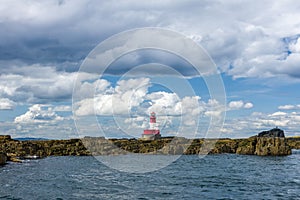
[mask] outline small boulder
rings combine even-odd
[[[258,137],[283,137],[283,138],[285,137],[284,132],[284,131],[276,127],[277,128],[274,128],[268,131],[263,131],[258,134]]]

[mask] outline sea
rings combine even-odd
[[[35,199],[129,199],[225,199],[300,199],[300,151],[294,151],[292,155],[281,157],[264,157],[249,155],[221,154],[217,155],[209,155],[200,157],[196,155],[185,155],[177,158],[171,163],[159,169],[148,171],[131,172],[130,170],[119,170],[102,161],[100,157],[85,156],[79,157],[49,157],[37,160],[26,160],[22,163],[10,163],[0,168],[0,199],[22,199],[26,200]],[[126,167],[133,168],[139,164],[140,155],[119,155],[117,156],[106,156],[105,159],[116,160],[136,160]],[[168,156],[152,155],[142,155],[150,167],[153,160],[167,160]]]

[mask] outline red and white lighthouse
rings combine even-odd
[[[153,112],[150,114],[150,118],[149,129],[145,129],[143,134],[142,135],[142,139],[147,139],[152,140],[157,139],[161,137],[159,127],[158,129],[158,124],[156,122],[156,116],[155,112]]]

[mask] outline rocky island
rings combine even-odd
[[[228,153],[248,155],[269,156],[283,156],[291,154],[291,149],[300,149],[300,137],[286,138],[284,137],[284,133],[279,129],[272,129],[272,130],[260,133],[256,136],[244,139],[230,139],[226,138],[222,139],[190,139],[179,137],[164,137],[154,140],[126,139],[106,139],[103,137],[86,137],[79,139],[60,140],[26,141],[13,140],[9,135],[4,135],[0,136],[0,164],[4,164],[7,160],[18,161],[18,159],[35,158],[41,158],[49,156],[78,156],[101,155],[115,155],[133,153],[156,154],[168,154],[172,155],[179,154],[183,154],[187,155],[194,154],[213,154]]]

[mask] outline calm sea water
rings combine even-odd
[[[210,155],[201,159],[197,156],[183,156],[167,167],[151,173],[134,174],[121,172],[112,169],[104,165],[92,157],[49,157],[45,159],[37,160],[29,160],[21,164],[12,163],[0,168],[0,199],[97,199],[212,199],[300,199],[300,154],[299,153],[285,157],[267,157],[232,155],[231,154],[215,155]],[[148,155],[150,165],[152,160],[156,157]]]

